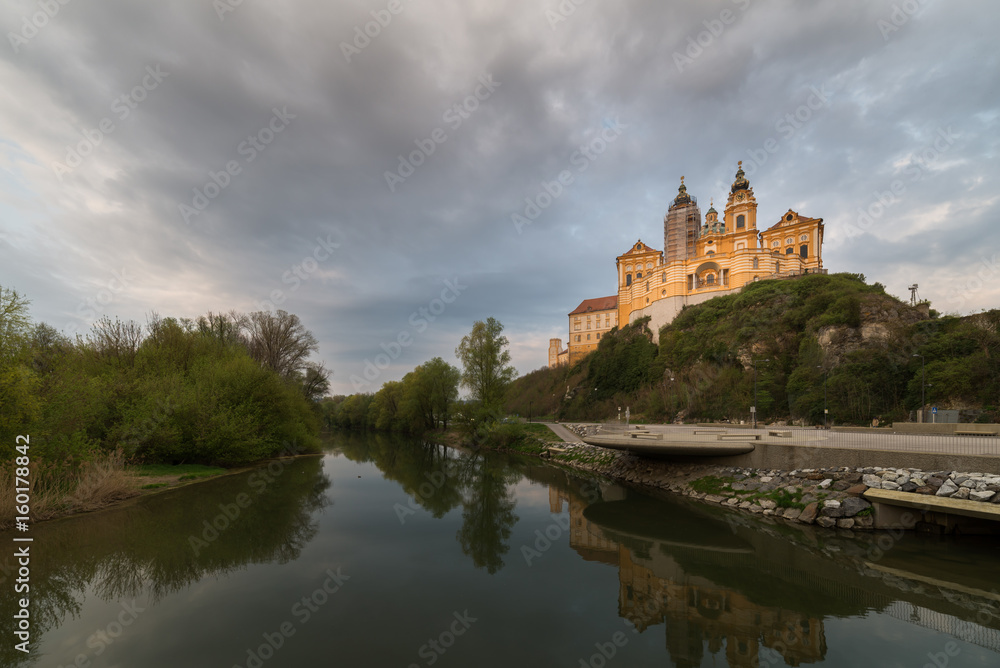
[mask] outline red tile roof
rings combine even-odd
[[[608,310],[617,308],[618,304],[618,295],[612,296],[585,300],[573,311],[569,315],[579,314],[588,312]]]

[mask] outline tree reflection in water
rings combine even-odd
[[[284,563],[295,559],[318,531],[315,514],[330,503],[326,493],[331,484],[318,456],[283,460],[280,473],[264,476],[264,469],[232,475],[150,497],[120,508],[41,524],[31,530],[36,544],[45,547],[32,553],[31,568],[32,655],[45,631],[60,626],[67,616],[78,617],[88,593],[108,602],[137,599],[151,604],[208,576],[217,576],[255,564]],[[233,504],[240,494],[247,494],[253,501],[201,549],[193,549],[191,538],[203,538],[206,525],[223,513],[219,506]],[[37,660],[5,643],[0,649],[0,666],[24,666]],[[10,620],[17,603],[13,587],[0,587],[0,614]]]

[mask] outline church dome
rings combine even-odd
[[[684,183],[684,178],[682,175],[677,197],[674,200],[674,205],[678,205],[690,203],[692,201],[691,197],[687,192],[686,187]]]

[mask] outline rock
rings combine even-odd
[[[737,474],[733,476],[734,480],[739,481],[743,480],[747,478],[747,476],[743,474]]]
[[[870,515],[865,516],[860,516],[852,518],[855,522],[855,528],[869,528],[873,527],[874,523],[874,518]]]
[[[814,522],[818,513],[818,504],[815,502],[807,504],[798,517],[799,521],[809,524]]]
[[[746,488],[744,484],[740,483],[732,483],[730,487],[731,487],[732,490],[737,491],[742,491],[746,490]]]
[[[822,482],[819,483],[818,487],[824,489],[826,489],[830,487],[833,481],[833,480],[829,478],[825,478]]]
[[[709,494],[705,496],[705,501],[713,503],[721,503],[725,500],[723,496]]]
[[[960,475],[955,475],[952,479],[956,485],[960,487],[969,480],[969,477],[964,475],[958,476]]]
[[[841,506],[840,502],[833,500],[827,500],[819,514],[824,517],[839,518],[844,516],[844,511]]]
[[[882,479],[877,476],[867,474],[863,476],[863,484],[871,488],[880,489],[882,484]]]
[[[960,488],[976,489],[977,482],[971,479],[967,479],[958,484]]]
[[[861,474],[857,472],[848,473],[840,474],[836,477],[841,481],[846,482],[850,484],[855,484],[861,482],[862,478]]]
[[[958,499],[968,499],[970,495],[970,491],[969,488],[961,487],[951,496],[951,498]]]
[[[777,503],[772,500],[763,498],[758,500],[758,504],[765,510],[773,510],[777,507]]]
[[[737,497],[733,497],[726,500],[725,504],[730,506],[734,506],[739,505],[740,501]]]
[[[836,480],[832,485],[833,490],[841,491],[845,491],[851,487],[852,483],[846,481],[840,480]]]
[[[852,495],[860,495],[864,493],[868,488],[865,484],[856,484],[846,489],[845,492]]]
[[[945,480],[936,492],[936,496],[950,497],[959,489],[957,484],[950,480]]]
[[[934,494],[935,488],[928,486],[923,486],[915,489],[914,492],[918,494],[926,494],[924,495]]]
[[[836,526],[837,522],[834,518],[822,516],[816,519],[815,521],[818,526],[825,528],[831,528]]]
[[[824,480],[825,476],[820,473],[811,473],[806,476],[807,480],[819,481]]]
[[[1000,494],[997,494],[992,498],[991,503],[1000,504]]]
[[[802,511],[801,509],[795,508],[787,508],[782,515],[786,519],[793,520],[798,519]]]
[[[763,511],[763,515],[766,516],[771,516],[775,515],[775,511],[772,509],[764,509]]]
[[[799,491],[797,487],[792,485],[788,485],[783,488],[784,490],[790,494],[794,494],[798,492]]]
[[[989,500],[997,494],[992,491],[972,491],[969,495],[970,500],[985,502]]]
[[[900,486],[900,490],[904,492],[914,492],[918,487],[917,483],[912,482],[908,482]]]
[[[738,508],[743,509],[748,509],[754,504],[752,504],[748,501],[744,501],[740,503],[739,504]]]
[[[770,482],[774,479],[773,478],[769,476],[764,476],[760,478],[760,482],[762,483],[766,483]]]
[[[841,518],[836,521],[837,527],[843,529],[852,529],[856,521],[852,518]]]
[[[752,504],[749,509],[752,512],[757,514],[762,513],[764,509],[759,505],[755,504]]]
[[[931,487],[938,488],[943,484],[944,480],[943,478],[936,476],[931,476],[926,479],[926,484]]]
[[[871,507],[871,504],[866,500],[856,497],[849,497],[851,498],[844,499],[841,506],[845,517],[852,517],[863,510]]]
[[[894,482],[888,481],[882,481],[882,489],[893,491],[896,491],[900,489],[900,485]]]

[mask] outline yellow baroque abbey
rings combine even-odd
[[[763,231],[757,229],[757,201],[740,163],[722,216],[710,205],[703,221],[696,197],[688,194],[682,176],[678,194],[672,202],[664,219],[664,251],[657,250],[639,240],[626,252],[616,258],[618,293],[613,307],[610,298],[584,301],[570,316],[569,347],[560,352],[560,339],[550,339],[549,367],[572,363],[596,348],[596,340],[584,341],[574,329],[574,319],[589,302],[601,301],[602,311],[612,308],[618,312],[614,323],[628,323],[650,315],[649,325],[655,340],[661,327],[671,322],[684,306],[700,303],[717,296],[734,293],[752,281],[827,272],[822,266],[823,218],[809,218],[789,209],[775,224]]]

